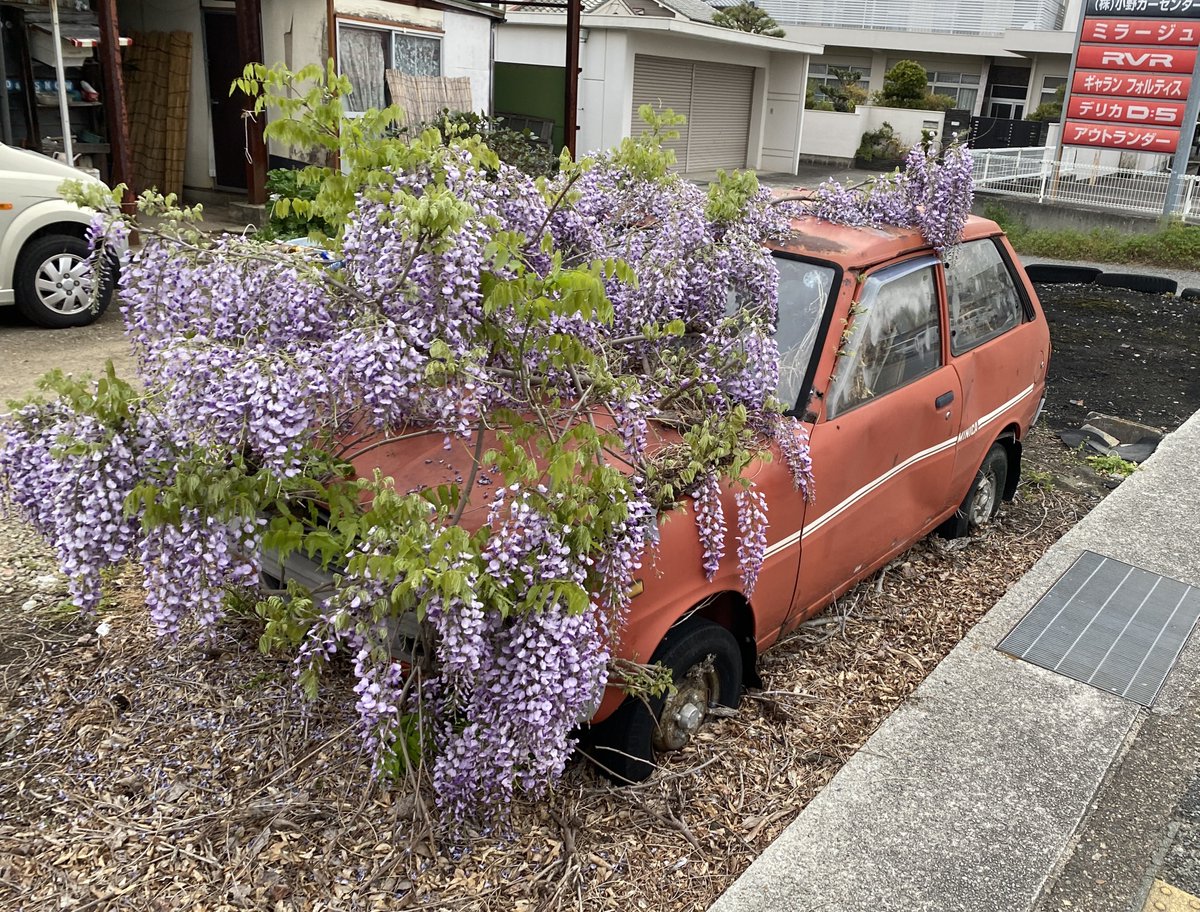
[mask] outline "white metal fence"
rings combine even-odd
[[[1088,161],[1068,152],[1061,161],[1054,161],[1054,147],[973,150],[975,183],[978,190],[1035,199],[1040,202],[1073,204],[1148,215],[1162,215],[1166,208],[1168,193],[1172,190],[1169,170],[1149,170],[1137,167],[1147,157],[1113,152],[1093,153]],[[1172,214],[1187,221],[1200,222],[1200,176],[1184,174],[1180,179]]]

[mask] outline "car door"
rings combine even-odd
[[[816,497],[806,512],[794,621],[806,616],[931,529],[948,508],[959,424],[961,392],[957,375],[947,361],[939,263],[930,255],[875,270],[858,286],[857,300],[840,304],[846,327],[841,334],[832,329],[825,346],[837,346],[832,373],[825,383],[820,411],[811,430],[811,448]]]
[[[1025,431],[1040,399],[1049,342],[1044,322],[1039,321],[1031,302],[1020,293],[1021,286],[997,239],[990,237],[962,243],[945,267],[950,334],[949,343],[951,359],[962,386],[962,435],[955,471],[954,488],[964,497],[986,454],[999,435],[1015,426]]]

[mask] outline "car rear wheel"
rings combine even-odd
[[[645,700],[629,699],[608,719],[592,727],[587,742],[587,754],[600,771],[618,783],[643,781],[652,773],[658,756],[687,746],[715,704],[735,708],[740,700],[742,681],[742,655],[736,639],[726,628],[705,619],[693,617],[672,628],[662,640],[651,661],[671,669],[675,688],[662,697]]]
[[[50,328],[61,328],[86,325],[95,321],[105,310],[110,302],[115,284],[115,269],[108,269],[95,308],[92,299],[92,287],[96,277],[89,256],[89,247],[86,241],[76,236],[54,234],[37,238],[27,244],[18,258],[14,275],[14,291],[17,307],[26,318],[39,325]]]
[[[1008,453],[1002,444],[994,443],[988,452],[964,500],[955,514],[937,530],[946,537],[958,537],[969,534],[990,522],[998,512],[1002,503],[1007,482],[1009,466]]]

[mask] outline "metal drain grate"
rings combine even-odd
[[[1148,707],[1153,703],[1200,615],[1200,588],[1085,550],[1067,572],[1057,581],[996,648],[1008,654]]]

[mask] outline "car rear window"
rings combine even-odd
[[[1023,318],[1023,304],[1008,267],[992,239],[986,238],[961,244],[946,266],[946,280],[951,332],[951,350],[954,355],[962,354],[1000,335],[1021,323]]]

